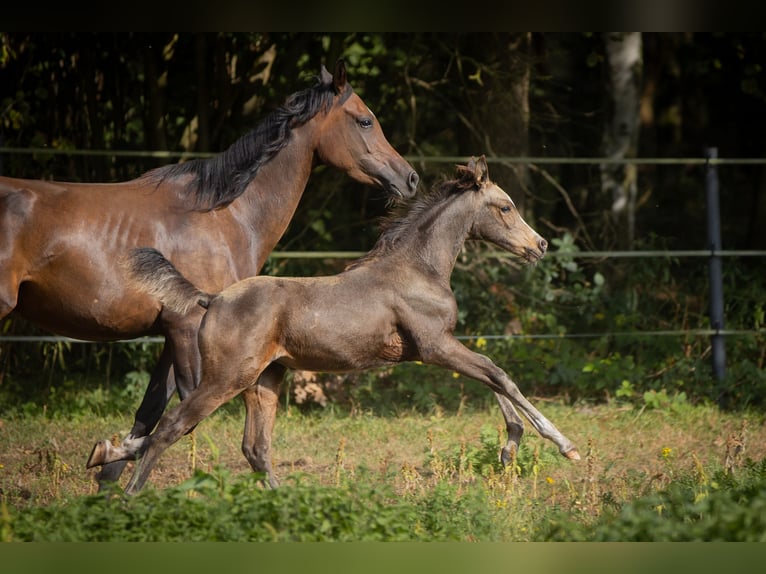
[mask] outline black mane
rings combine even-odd
[[[318,113],[330,109],[335,94],[332,78],[325,82],[318,78],[314,86],[295,93],[288,97],[282,106],[273,111],[251,131],[233,143],[227,150],[216,156],[208,159],[197,159],[186,162],[168,165],[149,171],[144,177],[150,178],[158,185],[168,179],[191,175],[192,179],[185,187],[184,192],[190,198],[191,208],[201,211],[210,211],[227,205],[242,194],[261,168],[289,143],[292,128],[305,124]],[[342,102],[351,94],[352,88],[346,84]]]

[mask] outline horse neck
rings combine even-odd
[[[245,191],[231,206],[237,218],[251,230],[253,244],[257,245],[259,267],[285,232],[296,210],[308,182],[314,164],[313,121],[293,129],[289,143],[270,160],[260,168],[256,176],[249,184]]]
[[[472,218],[466,216],[465,202],[471,199],[469,195],[464,193],[460,196],[441,202],[426,210],[422,215],[412,222],[413,232],[406,248],[408,259],[413,260],[448,284],[458,256],[469,234],[472,222]]]

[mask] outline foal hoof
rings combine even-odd
[[[562,453],[567,459],[575,461],[577,460],[581,460],[581,457],[579,453],[576,448],[572,448],[572,449]]]
[[[108,447],[106,440],[101,440],[96,443],[93,448],[86,464],[86,468],[88,469],[105,464]]]
[[[511,445],[510,447],[508,446],[503,447],[500,454],[500,458],[501,464],[505,467],[511,464],[511,462],[516,455],[517,449],[517,445]]]

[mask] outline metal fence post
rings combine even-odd
[[[722,249],[721,240],[719,185],[717,167],[708,160],[717,158],[717,147],[706,148],[706,181],[705,179],[707,210],[707,236],[708,244],[711,254],[709,261],[709,272],[710,318],[711,328],[716,331],[722,331],[724,327],[724,306],[722,272],[722,258],[717,252]],[[724,336],[717,332],[711,336],[713,374],[719,381],[725,377],[726,359]]]

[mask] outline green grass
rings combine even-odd
[[[133,419],[107,411],[92,416],[84,410],[29,409],[21,414],[6,409],[0,421],[0,534],[4,540],[68,541],[73,540],[438,540],[489,541],[644,539],[652,531],[661,539],[726,538],[756,540],[764,525],[748,510],[763,508],[766,431],[763,414],[724,412],[713,406],[670,403],[649,409],[617,403],[567,405],[555,400],[532,399],[539,409],[577,443],[584,460],[574,464],[559,455],[555,446],[528,430],[513,466],[504,470],[496,459],[503,435],[498,409],[464,406],[452,413],[436,407],[429,415],[407,410],[385,415],[332,408],[303,412],[294,406],[279,413],[274,440],[274,463],[283,484],[276,492],[261,487],[239,451],[244,416],[238,403],[210,417],[165,453],[144,491],[133,498],[96,496],[92,472],[83,469],[94,440],[126,434]],[[727,516],[728,531],[712,531],[716,511]]]

